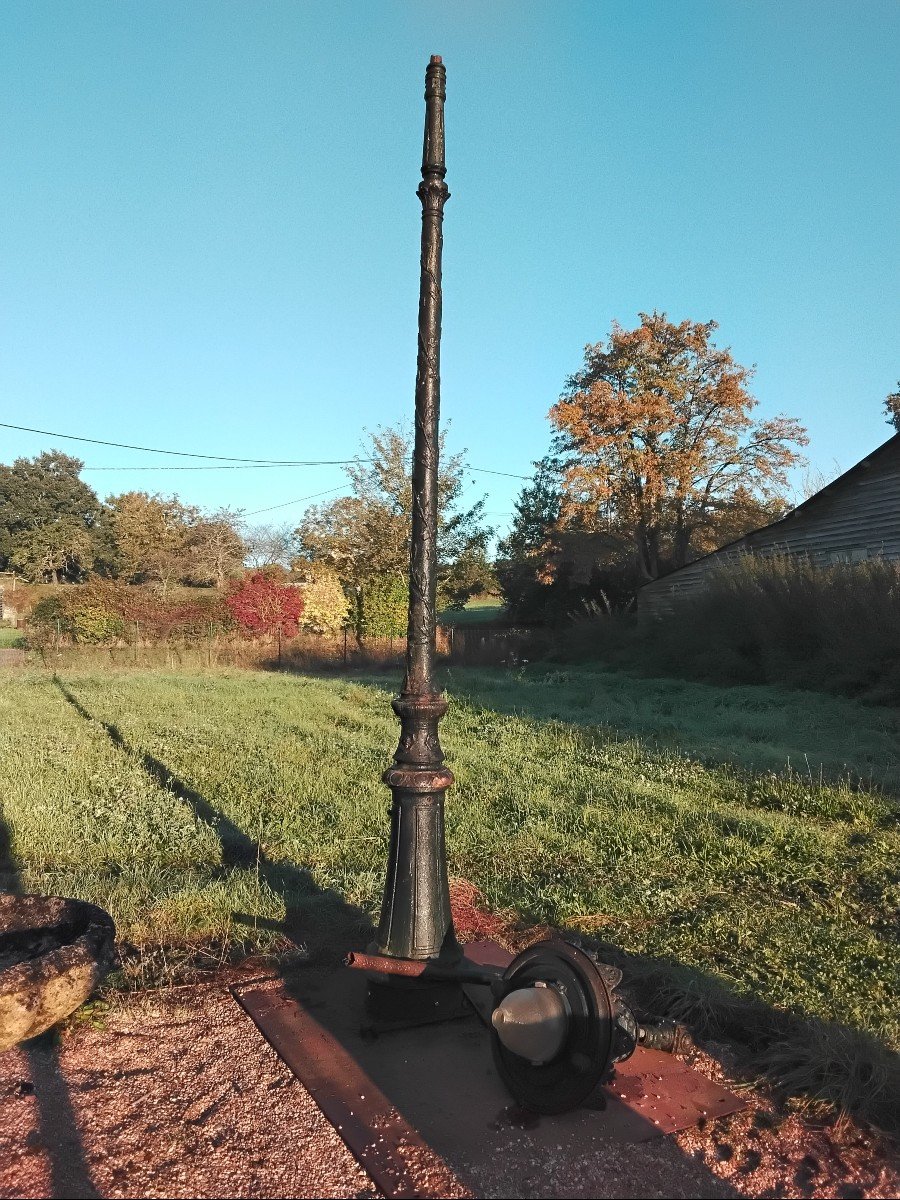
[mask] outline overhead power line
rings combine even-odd
[[[477,473],[493,475],[523,480],[530,480],[531,476],[516,474],[489,469],[468,467],[467,470]]]
[[[35,433],[46,436],[94,444],[158,454],[213,460],[220,462],[239,463],[250,465],[303,466],[320,465],[346,465],[356,460],[273,460],[238,457],[169,450],[103,440],[26,427],[0,422],[0,427]]]
[[[82,471],[98,472],[103,471],[208,471],[250,469],[269,469],[302,465],[319,465],[321,464],[275,463],[250,463],[222,464],[198,466],[144,464],[125,466],[96,466],[86,465],[82,467]]]
[[[343,491],[348,485],[346,484],[339,487],[316,493],[293,500],[270,506],[249,512],[244,515],[249,517],[307,501],[321,496],[333,494],[339,491]]]
[[[276,460],[245,458],[161,449],[67,434],[0,422],[0,427],[55,438],[157,454],[209,460],[224,464],[237,464],[231,467],[185,467],[167,466],[103,467],[86,467],[85,470],[138,470],[237,469],[241,467],[293,467],[347,465],[375,460],[361,457],[339,460]],[[484,468],[466,467],[471,472],[526,480],[531,477]]]

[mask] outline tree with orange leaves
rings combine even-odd
[[[565,391],[549,414],[556,431],[553,454],[563,482],[562,522],[568,528],[600,535],[633,552],[640,576],[648,581],[782,514],[786,506],[787,470],[804,461],[795,448],[807,444],[805,429],[794,419],[782,415],[755,423],[749,415],[757,403],[746,388],[753,371],[736,363],[728,349],[720,350],[710,341],[718,323],[669,322],[665,313],[640,314],[641,325],[629,331],[614,323],[608,341],[586,346],[584,368],[567,380]]]

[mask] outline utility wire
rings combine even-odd
[[[374,462],[378,460],[368,458],[358,458],[350,460],[336,460],[328,462],[289,462],[279,463],[253,462],[233,464],[223,464],[212,466],[148,465],[122,466],[84,466],[81,470],[90,472],[111,471],[206,471],[248,469],[268,469],[274,467],[287,467],[329,465],[352,465],[357,463]],[[527,480],[531,477],[488,469],[467,466],[463,470],[473,473],[485,474],[517,479]]]
[[[334,496],[334,492],[343,492],[344,488],[349,487],[349,484],[343,484],[339,487],[330,487],[328,491],[324,492],[313,492],[311,496],[302,496],[298,499],[294,500],[284,500],[284,504],[270,504],[268,509],[255,509],[251,512],[245,512],[244,517],[256,517],[262,512],[273,512],[277,509],[286,509],[293,504],[302,504],[306,500],[313,500],[320,496]]]
[[[249,463],[220,464],[205,466],[160,465],[156,464],[148,465],[143,464],[127,466],[83,466],[82,471],[96,472],[101,471],[208,471],[250,469],[269,469],[277,467],[294,467],[300,465],[321,465],[306,463],[302,464],[294,463]]]
[[[302,466],[323,465],[344,465],[358,460],[271,460],[215,455],[154,448],[65,434],[15,425],[8,423],[0,422],[0,427],[82,442],[159,454],[195,458],[250,465]]]
[[[158,454],[212,460],[219,463],[238,464],[244,467],[351,465],[355,463],[376,461],[372,459],[358,457],[344,460],[274,460],[243,458],[153,448],[60,433],[0,422],[0,427],[62,439]],[[90,470],[212,469],[230,469],[225,467],[194,468],[167,466],[137,466],[133,467],[92,467],[83,469]],[[467,467],[472,472],[526,480],[531,477],[489,469]]]

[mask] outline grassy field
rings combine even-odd
[[[22,635],[18,630],[7,627],[0,627],[0,649],[11,648],[17,648],[24,645],[24,639]]]
[[[843,1078],[864,1055],[900,1045],[896,992],[900,959],[896,942],[900,713],[821,695],[632,678],[598,670],[446,671],[452,707],[442,727],[445,750],[457,780],[447,804],[451,873],[476,883],[493,909],[514,911],[525,922],[567,926],[615,945],[658,986],[670,1009],[694,1017],[705,1012],[795,1014],[813,1051],[847,1059],[821,1068]],[[165,961],[187,944],[263,943],[285,929],[298,941],[361,936],[380,899],[386,850],[388,793],[378,779],[396,744],[397,725],[387,703],[394,677],[315,678],[248,671],[70,671],[56,677],[36,671],[8,674],[0,691],[0,802],[14,883],[27,889],[72,894],[100,903],[114,913],[123,939]],[[858,1092],[873,1094],[872,1080],[857,1080]]]
[[[462,610],[447,609],[440,615],[440,623],[445,626],[466,626],[489,624],[495,622],[503,615],[504,607],[499,597],[485,595],[471,598]]]

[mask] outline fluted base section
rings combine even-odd
[[[443,790],[424,793],[395,788],[391,814],[391,836],[387,876],[377,940],[379,952],[391,956],[419,960],[441,956],[458,958],[460,953],[453,929],[446,864],[444,833]]]
[[[437,735],[437,722],[446,710],[446,702],[438,695],[399,697],[393,705],[403,725],[395,763],[382,777],[393,793],[388,868],[377,941],[379,954],[417,960],[439,957],[444,962],[459,959],[461,954],[453,929],[447,872],[444,827],[444,793],[454,780],[451,772],[444,766]]]

